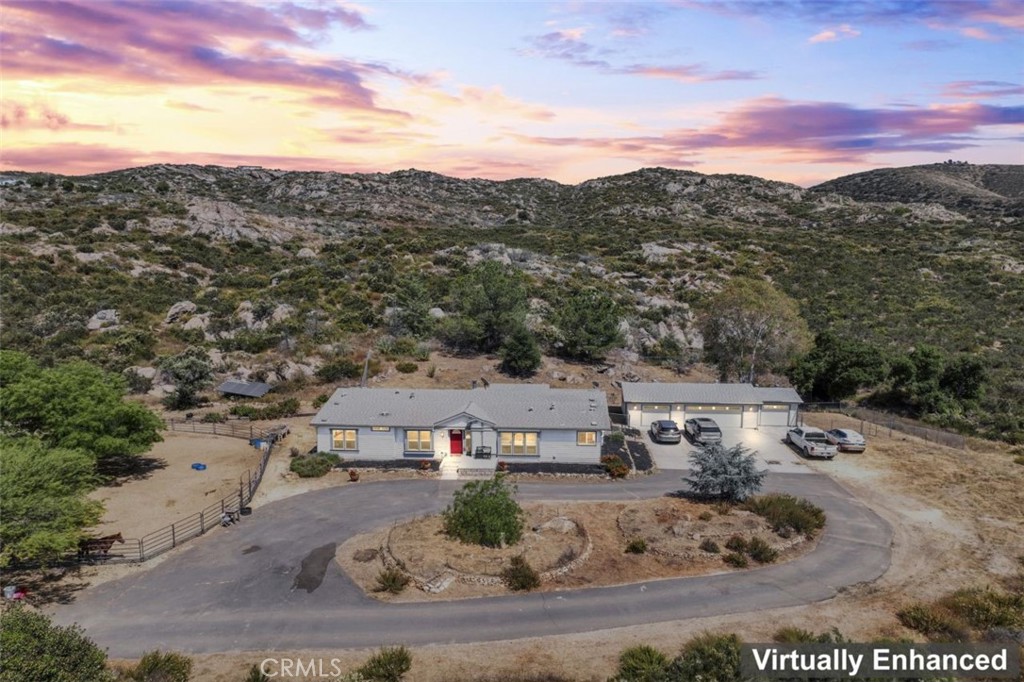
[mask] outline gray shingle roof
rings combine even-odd
[[[430,427],[465,412],[500,429],[611,429],[605,394],[600,390],[554,389],[547,385],[529,384],[492,384],[489,388],[456,389],[338,388],[310,423],[314,426],[363,426]]]
[[[750,405],[768,403],[803,403],[802,399],[793,388],[757,387],[750,384],[733,383],[637,383],[623,382],[622,387],[623,403],[676,403],[737,405],[742,404]]]
[[[223,382],[216,390],[224,394],[240,395],[248,397],[261,397],[271,390],[272,386],[265,383],[257,382],[229,381]]]

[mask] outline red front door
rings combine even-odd
[[[452,430],[449,432],[450,442],[450,451],[452,455],[463,455],[463,432],[460,430]]]

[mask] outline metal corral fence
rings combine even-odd
[[[249,512],[247,505],[253,498],[263,477],[275,444],[287,432],[274,429],[268,431],[243,423],[219,424],[169,420],[166,425],[170,431],[199,433],[247,439],[262,450],[260,461],[256,469],[247,471],[239,477],[237,490],[202,510],[137,539],[126,539],[122,542],[112,544],[106,554],[93,552],[86,556],[78,556],[73,562],[129,563],[145,561],[172,549],[192,538],[202,535],[221,524],[226,514],[234,521]]]
[[[887,435],[891,437],[893,431],[905,433],[927,441],[962,450],[967,448],[967,438],[962,434],[937,428],[924,426],[916,421],[878,410],[857,406],[850,403],[807,403],[801,406],[802,412],[836,412],[861,421],[861,432],[866,436],[878,435],[887,431]]]

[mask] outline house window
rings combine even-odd
[[[331,434],[332,450],[357,450],[357,429],[331,429]]]
[[[388,432],[391,430],[390,427],[386,426],[373,426],[372,425],[371,430],[375,432]]]
[[[593,446],[597,444],[597,431],[577,431],[577,446]]]
[[[432,452],[432,432],[429,430],[407,430],[405,448],[406,452]]]
[[[500,441],[499,450],[501,455],[522,455],[526,456],[538,454],[538,434],[534,432],[504,432],[500,434]]]

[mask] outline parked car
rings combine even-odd
[[[662,443],[677,444],[681,442],[682,435],[676,423],[670,420],[659,420],[652,423],[650,427],[650,436],[652,440],[657,443]]]
[[[828,442],[825,432],[819,429],[811,427],[797,427],[788,431],[785,439],[787,443],[797,448],[807,457],[816,457],[828,459],[834,458],[838,451],[837,447]]]
[[[686,433],[695,444],[706,445],[712,443],[720,443],[722,439],[722,434],[721,430],[715,421],[709,418],[694,418],[684,421],[684,428]]]
[[[863,452],[866,448],[866,439],[859,433],[849,429],[840,429],[836,428],[826,432],[826,437],[829,442],[837,446],[839,451],[850,452]]]

